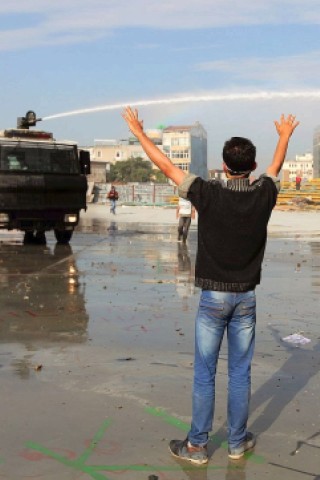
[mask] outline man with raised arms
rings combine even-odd
[[[169,447],[172,455],[195,464],[204,464],[208,462],[207,446],[209,433],[212,429],[215,398],[215,377],[220,348],[225,331],[227,331],[228,349],[228,399],[227,412],[228,434],[228,454],[231,459],[238,460],[255,445],[255,436],[247,430],[251,384],[251,365],[254,349],[256,314],[255,286],[260,283],[261,269],[267,238],[267,225],[280,188],[280,183],[277,177],[282,167],[291,135],[299,123],[293,115],[283,116],[275,124],[278,140],[272,161],[264,174],[250,184],[249,176],[256,167],[256,148],[250,140],[240,137],[233,137],[225,143],[222,154],[224,171],[227,178],[226,182],[215,180],[206,181],[195,175],[186,173],[174,165],[145,134],[137,111],[127,107],[122,116],[152,162],[179,187],[179,196],[190,201],[198,213],[198,246],[195,271],[195,285],[201,288],[199,307],[195,322],[195,346],[192,415],[191,428],[185,440],[171,440]]]

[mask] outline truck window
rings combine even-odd
[[[26,170],[27,168],[24,161],[24,157],[23,153],[22,155],[17,154],[15,155],[8,155],[6,161],[6,166],[8,170],[13,170],[17,171]]]
[[[0,171],[6,171],[38,173],[69,174],[76,174],[80,173],[80,168],[76,152],[75,147],[71,145],[43,145],[45,144],[30,145],[19,142],[18,144],[4,145],[0,146]]]

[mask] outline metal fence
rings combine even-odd
[[[164,184],[129,183],[124,185],[116,185],[116,189],[119,194],[119,204],[140,205],[165,205],[176,204],[178,200],[178,190],[177,186],[166,184]],[[107,201],[107,195],[111,187],[110,183],[106,184],[95,184],[93,191],[93,203],[105,204]]]

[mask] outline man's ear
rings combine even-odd
[[[256,170],[257,166],[258,166],[256,162],[255,161],[252,169],[251,168],[252,171]]]
[[[226,165],[224,161],[223,164],[222,163],[224,173],[227,174],[228,170]]]

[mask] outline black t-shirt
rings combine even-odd
[[[250,185],[249,179],[234,179],[224,182],[215,180],[205,181],[199,177],[189,175],[179,188],[179,195],[187,197],[198,211],[198,247],[195,272],[195,284],[203,289],[240,292],[254,289],[256,285],[260,283],[261,267],[265,249],[267,236],[267,225],[273,208],[276,202],[278,190],[273,177],[263,175]]]

